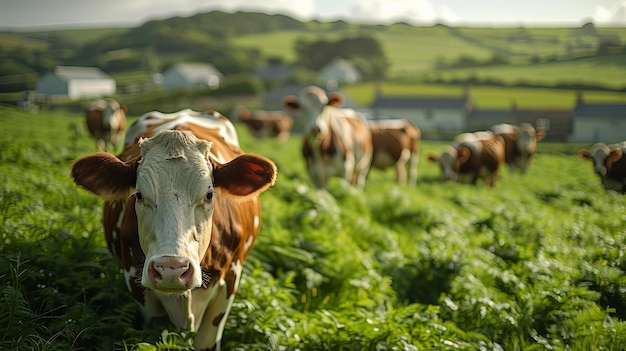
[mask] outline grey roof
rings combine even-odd
[[[626,104],[595,104],[583,103],[577,105],[574,110],[573,115],[579,117],[605,117],[626,118]]]
[[[254,70],[252,74],[260,78],[265,79],[276,79],[288,77],[293,71],[293,68],[283,65],[271,65],[265,67],[259,68]]]
[[[462,109],[466,106],[468,97],[465,96],[461,97],[427,97],[405,96],[384,96],[378,95],[370,108],[376,109],[377,108],[413,109]]]
[[[57,66],[54,70],[54,74],[60,78],[66,80],[66,81],[74,79],[113,79],[105,73],[100,69],[96,67],[88,67],[66,66]]]

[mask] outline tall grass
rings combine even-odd
[[[226,350],[413,350],[426,349],[449,350],[621,350],[626,348],[626,275],[626,197],[604,192],[590,165],[575,155],[578,145],[540,143],[538,153],[528,175],[510,175],[505,169],[496,188],[439,182],[439,167],[423,161],[420,165],[418,185],[413,188],[395,185],[393,171],[371,171],[365,190],[359,191],[335,179],[325,193],[312,189],[299,153],[300,136],[294,135],[286,144],[254,139],[238,124],[243,149],[275,159],[280,172],[277,184],[262,196],[262,231],[245,265],[241,286],[226,327],[224,345]],[[0,349],[23,350],[36,349],[59,350],[83,349],[118,350],[190,349],[191,334],[175,330],[167,321],[156,321],[144,328],[123,282],[119,266],[106,249],[100,222],[102,214],[101,201],[74,187],[68,176],[72,159],[93,151],[95,145],[82,130],[80,115],[48,114],[32,115],[9,108],[0,108],[0,181],[0,282]],[[421,153],[440,150],[444,144],[424,141]]]

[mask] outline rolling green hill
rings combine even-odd
[[[584,84],[593,88],[621,90],[626,88],[626,28],[596,28],[591,23],[578,28],[493,28],[451,27],[440,25],[429,27],[417,27],[402,23],[387,26],[337,22],[301,22],[286,16],[255,13],[228,13],[215,11],[187,17],[150,21],[133,28],[40,30],[0,33],[0,48],[6,49],[1,58],[0,77],[41,72],[60,64],[99,66],[115,77],[124,77],[123,84],[138,84],[156,70],[162,70],[174,62],[192,60],[211,62],[226,74],[245,74],[265,64],[268,59],[278,59],[289,64],[297,64],[298,58],[294,48],[297,42],[334,41],[349,37],[372,37],[380,43],[389,63],[387,80],[408,83],[428,82],[433,83],[509,86],[513,85],[572,88],[576,84]]]

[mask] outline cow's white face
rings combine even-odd
[[[142,159],[137,171],[136,193],[134,193],[140,243],[146,257],[142,278],[142,285],[157,292],[167,294],[183,294],[202,285],[202,276],[200,262],[208,249],[211,237],[214,191],[212,177],[212,166],[208,160],[208,156],[211,145],[205,141],[198,140],[190,134],[177,132],[164,132],[141,142]]]
[[[454,181],[458,180],[458,170],[457,166],[458,156],[457,150],[454,148],[449,148],[441,153],[438,159],[442,172],[444,180],[450,180]]]
[[[306,91],[302,93],[298,100],[302,111],[308,121],[315,124],[324,134],[327,127],[323,117],[321,123],[319,121],[324,109],[328,103],[328,98],[323,90],[317,87],[309,87]]]
[[[591,148],[590,153],[590,157],[594,165],[594,169],[595,173],[603,177],[606,176],[608,171],[606,165],[606,161],[609,155],[610,150],[604,145],[600,145],[596,144]]]

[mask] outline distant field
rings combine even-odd
[[[404,25],[394,25],[383,29],[357,32],[353,30],[324,32],[320,30],[311,32],[283,31],[240,36],[232,39],[234,44],[242,47],[257,48],[266,57],[283,57],[287,62],[295,60],[294,45],[297,40],[330,40],[349,35],[371,35],[380,41],[390,62],[389,78],[393,79],[397,78],[419,80],[428,77],[440,77],[446,79],[472,77],[497,80],[511,84],[521,81],[543,84],[553,84],[559,82],[585,82],[617,88],[626,87],[626,71],[622,54],[611,56],[530,65],[526,64],[531,56],[542,60],[558,58],[568,53],[567,46],[588,45],[587,51],[598,44],[594,36],[579,36],[574,28],[530,28],[523,31],[532,37],[532,41],[509,41],[510,36],[520,33],[520,28],[450,28],[441,26],[429,27],[412,27]],[[470,57],[481,62],[492,58],[494,54],[503,54],[514,64],[460,69],[435,69],[438,62],[452,63],[462,57]],[[623,40],[626,36],[626,28],[601,28],[596,31],[602,35],[614,35]]]
[[[582,83],[619,89],[626,87],[626,62],[623,55],[616,55],[609,57],[580,59],[573,61],[537,64],[533,65],[503,65],[480,68],[451,69],[429,72],[428,76],[441,78],[445,80],[474,77],[480,80],[491,79],[510,84],[527,83],[546,85],[565,83]]]

